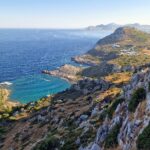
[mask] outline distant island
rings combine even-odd
[[[150,32],[150,25],[144,25],[137,23],[131,24],[127,24],[123,25],[114,23],[111,23],[107,24],[102,24],[94,26],[89,26],[86,28],[84,29],[89,30],[96,30],[94,31],[98,30],[102,30],[109,31],[107,30],[113,31],[120,27],[133,27],[140,30],[148,32]]]

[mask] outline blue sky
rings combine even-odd
[[[130,23],[135,23],[137,22],[143,24],[150,24],[150,0],[0,0],[0,27],[17,28],[76,28],[85,27],[91,25],[104,24],[113,22],[121,24]]]

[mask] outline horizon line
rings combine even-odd
[[[93,27],[95,27],[101,25],[105,25],[114,24],[122,26],[129,25],[137,24],[145,26],[148,25],[150,25],[150,24],[146,24],[138,23],[134,22],[136,23],[127,23],[123,24],[111,22],[109,23],[102,23],[93,25],[89,25],[80,27],[0,27],[0,29],[46,29],[59,30],[63,30],[67,29],[65,30],[69,29],[67,30],[72,29],[79,29],[77,30],[81,29],[85,29],[92,26]]]

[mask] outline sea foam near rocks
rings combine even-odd
[[[1,81],[0,86],[9,86],[13,84],[10,82],[4,81],[6,82],[2,82]]]

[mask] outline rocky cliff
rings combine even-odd
[[[42,73],[47,74],[54,76],[56,76],[66,79],[71,82],[75,82],[80,79],[82,78],[79,76],[78,77],[78,73],[82,71],[82,68],[81,67],[77,67],[72,65],[64,64],[66,65],[61,66],[59,69],[51,71],[45,70],[42,71]]]

